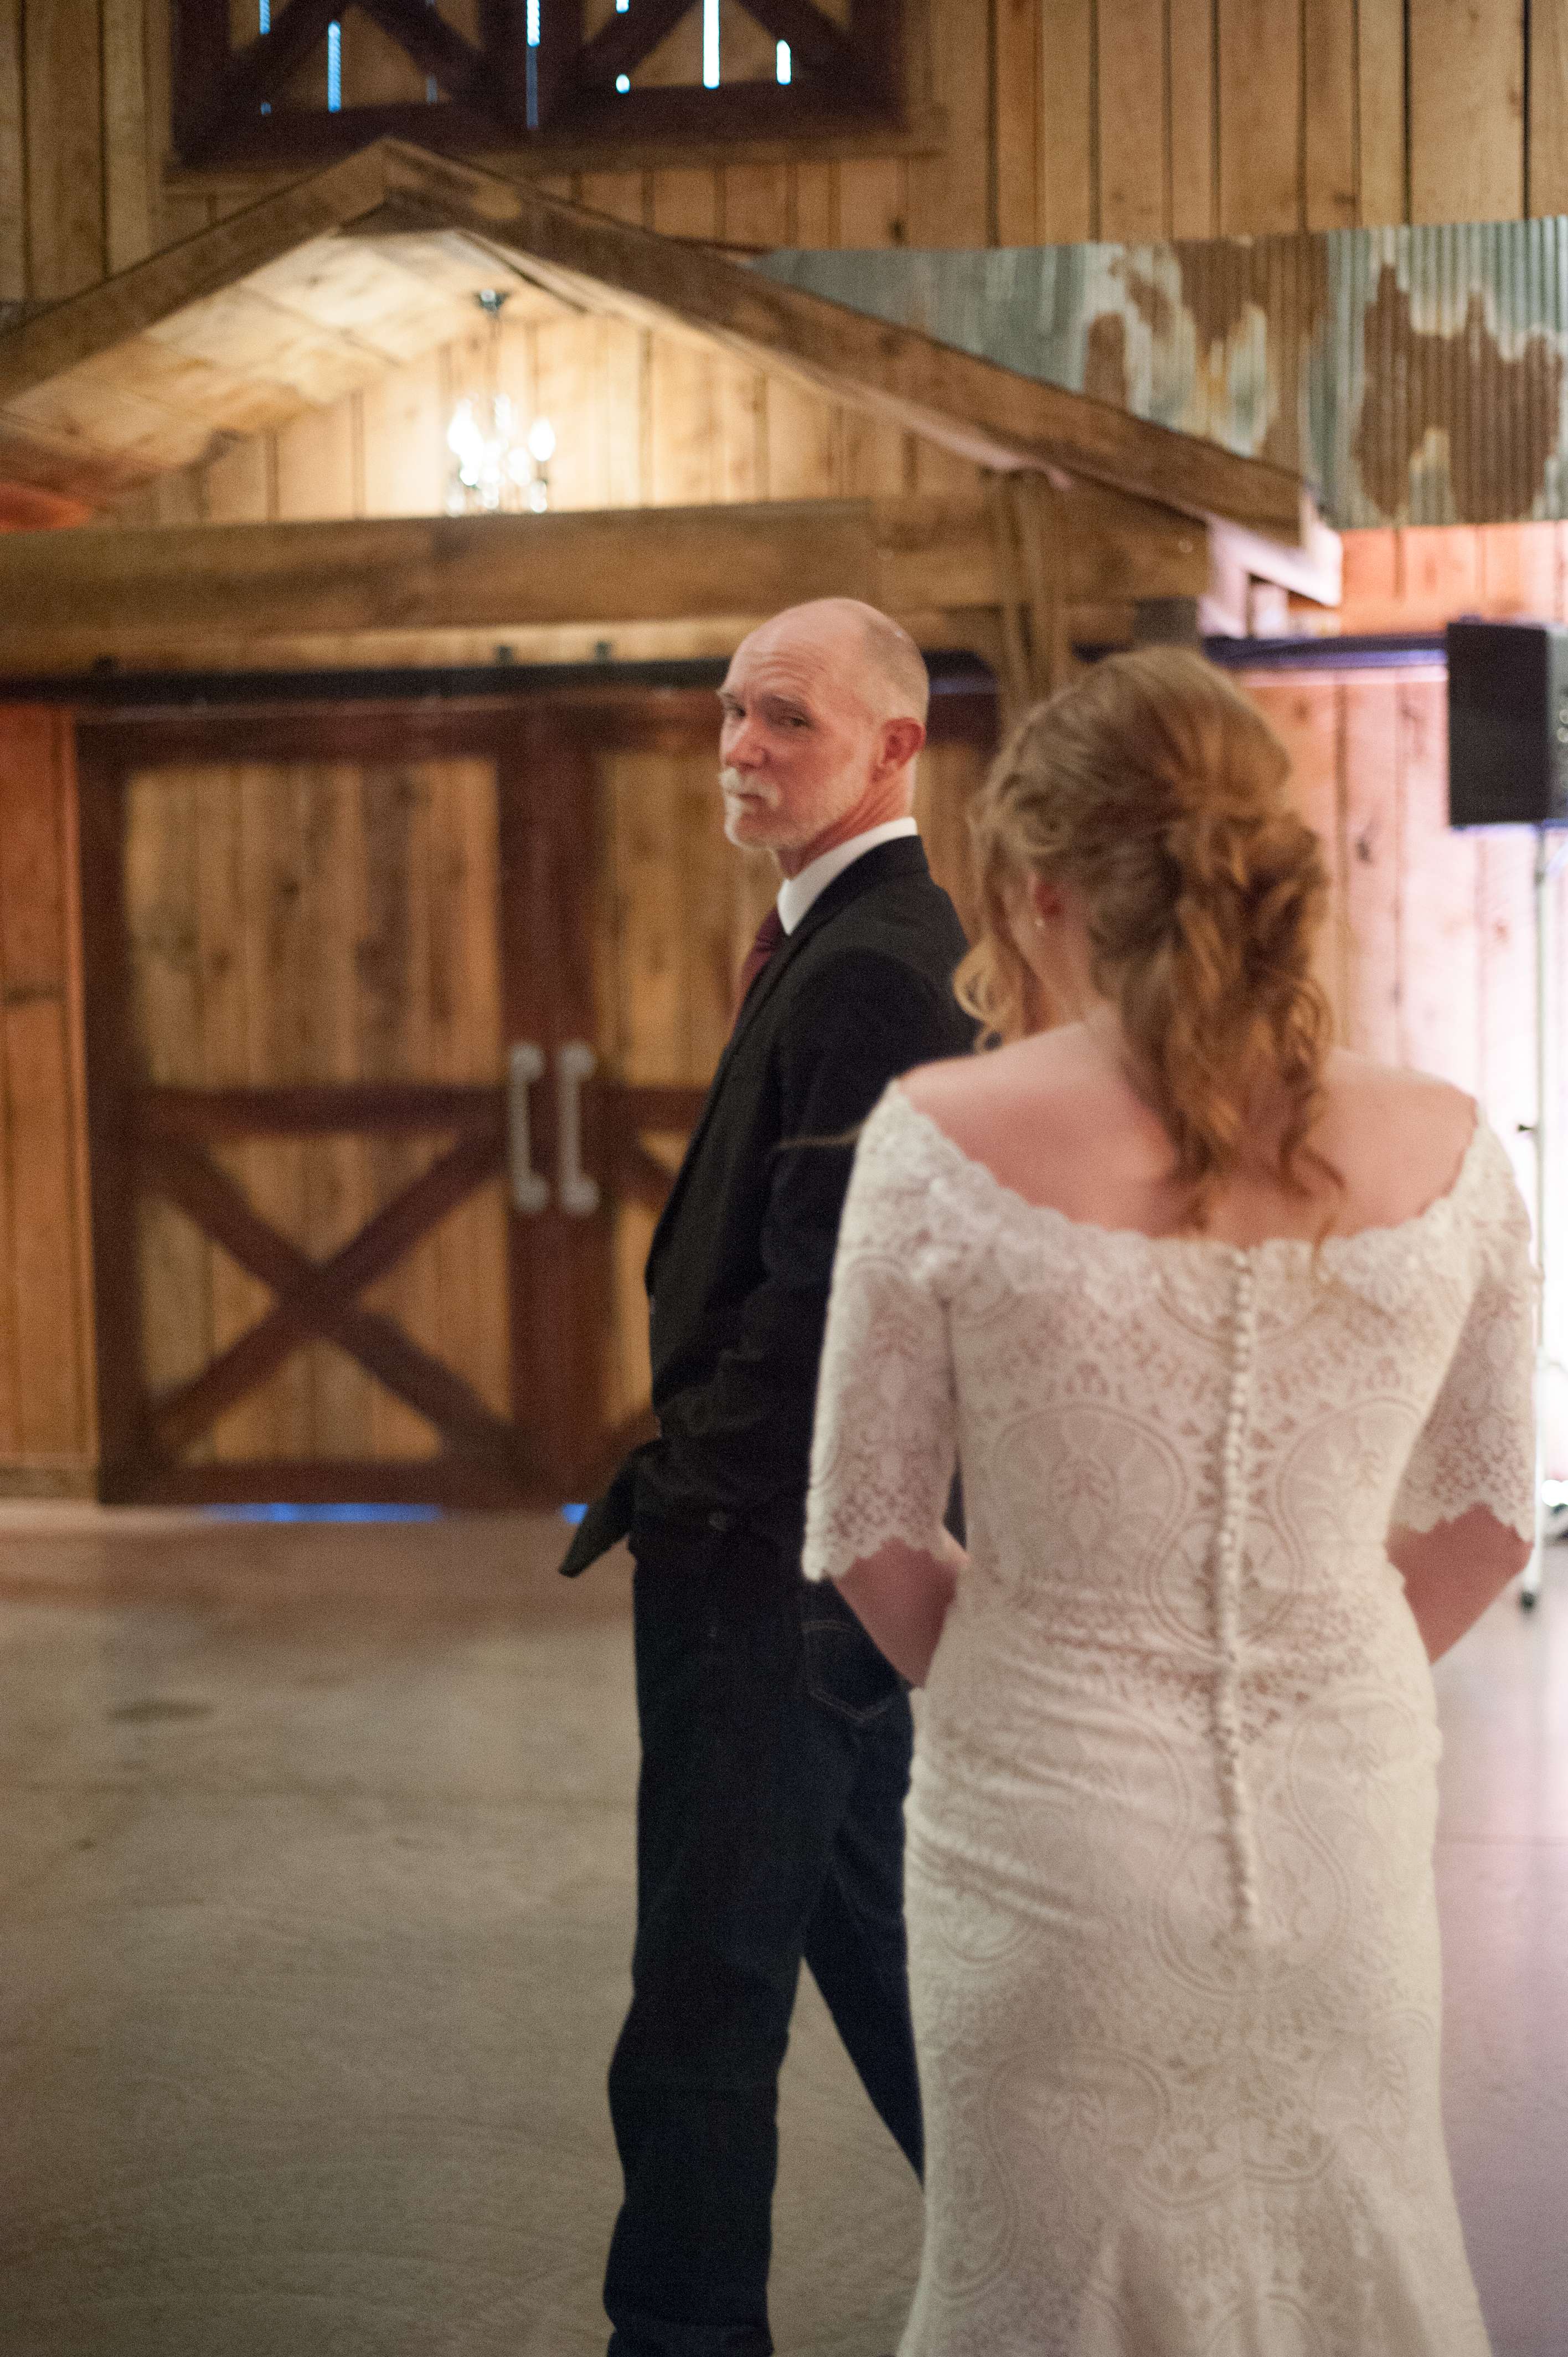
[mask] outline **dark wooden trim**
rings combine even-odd
[[[898,118],[866,99],[859,75],[843,87],[795,81],[787,86],[759,81],[731,83],[713,90],[693,85],[635,88],[625,93],[588,93],[562,102],[552,124],[537,134],[535,145],[544,153],[553,145],[601,144],[613,153],[628,140],[711,145],[727,142],[819,138],[856,127],[868,133],[901,127]]]
[[[503,1118],[499,1086],[403,1083],[341,1083],[262,1089],[151,1087],[136,1092],[134,1120],[142,1137],[199,1139],[267,1136],[313,1136],[349,1133],[386,1135],[431,1134],[456,1130],[500,1132]]]
[[[417,68],[435,80],[447,95],[488,106],[495,94],[493,77],[498,61],[475,47],[448,20],[419,0],[358,0],[359,8],[406,52]]]
[[[706,1090],[693,1087],[626,1084],[616,1087],[618,1116],[635,1129],[669,1132],[689,1131],[695,1124],[705,1099]]]
[[[182,154],[193,160],[224,144],[232,128],[260,118],[262,103],[271,102],[322,40],[337,10],[338,0],[287,0],[268,33],[260,36],[237,54],[229,54],[218,79],[202,89],[187,81],[174,91],[175,113]],[[183,70],[188,60],[184,50],[177,51],[177,65]],[[210,14],[220,13],[208,0]]]
[[[673,688],[650,695],[646,687],[614,684],[596,694],[583,688],[520,695],[510,709],[489,702],[456,707],[436,698],[419,704],[319,705],[304,697],[293,706],[127,710],[79,715],[79,742],[104,747],[106,759],[140,767],[203,759],[244,761],[244,722],[265,721],[264,751],[258,740],[250,756],[259,761],[333,759],[398,762],[470,753],[502,759],[515,748],[521,727],[532,714],[543,724],[573,727],[575,715],[590,716],[596,744],[620,748],[705,742],[717,745],[717,714],[713,688]]]
[[[617,76],[634,72],[675,27],[691,14],[696,0],[632,0],[624,13],[612,14],[596,34],[581,45],[571,81],[574,91],[613,91]]]
[[[77,756],[79,802],[79,878],[82,919],[83,1016],[97,1416],[101,1464],[106,1472],[143,1458],[149,1445],[144,1383],[139,1238],[130,1103],[134,1077],[134,1042],[129,999],[131,966],[124,894],[124,778],[109,748],[79,743]]]
[[[664,148],[676,142],[722,149],[733,144],[905,132],[904,0],[855,0],[848,37],[810,0],[760,0],[751,12],[776,38],[789,41],[798,61],[789,85],[735,81],[716,89],[646,86],[618,92],[617,77],[632,75],[698,0],[636,0],[585,40],[581,7],[553,0],[543,9],[540,47],[526,48],[521,0],[481,0],[478,48],[420,0],[360,0],[360,7],[442,88],[443,103],[352,106],[329,112],[273,102],[323,38],[341,0],[286,0],[268,34],[232,50],[218,0],[178,0],[172,55],[172,106],[177,164],[188,169],[322,164],[385,135],[445,153],[512,149],[530,157],[585,145],[619,160],[629,140]]]
[[[808,0],[746,0],[747,13],[778,41],[787,42],[792,50],[792,69],[808,75],[846,80],[853,89],[864,89],[864,54],[861,46]]]
[[[195,127],[196,113],[226,75],[231,60],[228,11],[213,5],[211,0],[173,0],[171,21],[171,93],[175,143],[182,149]]]

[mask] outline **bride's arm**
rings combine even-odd
[[[941,1557],[896,1538],[887,1539],[872,1555],[858,1559],[837,1581],[838,1588],[882,1652],[913,1686],[924,1684],[966,1556],[958,1543],[945,1533]]]
[[[1396,1526],[1390,1534],[1386,1550],[1403,1577],[1408,1599],[1430,1659],[1435,1661],[1463,1635],[1529,1560],[1531,1545],[1513,1528],[1498,1521],[1486,1508],[1477,1505],[1424,1533]]]

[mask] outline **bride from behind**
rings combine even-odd
[[[1527,1221],[1503,1149],[1470,1099],[1439,1081],[1337,1051],[1312,961],[1326,891],[1316,840],[1288,805],[1286,754],[1252,705],[1197,656],[1154,649],[1110,659],[1026,718],[1002,754],[973,815],[984,923],[960,991],[1001,1045],[894,1083],[862,1133],[840,1237],[819,1394],[805,1567],[834,1580],[886,1653],[925,1691],[908,1814],[907,1912],[927,2138],[926,2244],[901,2357],[1478,2357],[1487,2347],[1455,2207],[1438,2106],[1439,1964],[1433,1867],[1438,1738],[1429,1666],[1523,1566],[1533,1525],[1532,1284]],[[968,1553],[940,1528],[955,1460],[962,1469]]]

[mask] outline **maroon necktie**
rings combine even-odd
[[[768,962],[779,944],[785,937],[785,929],[778,909],[774,905],[764,917],[740,970],[735,1006],[737,1017],[754,982]]]

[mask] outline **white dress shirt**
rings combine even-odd
[[[868,851],[883,844],[919,834],[915,818],[907,816],[875,826],[830,848],[796,875],[783,881],[777,896],[777,907],[786,935],[792,934],[818,897],[838,876]]]

